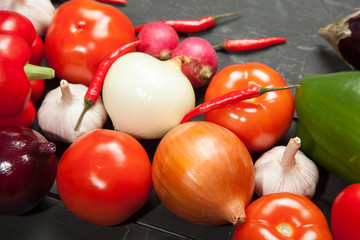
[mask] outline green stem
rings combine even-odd
[[[213,46],[214,49],[217,50],[221,49],[225,49],[225,42],[224,42],[214,45]]]
[[[74,131],[78,131],[77,130],[86,112],[89,108],[91,106],[95,103],[95,101],[87,98],[85,99],[84,100],[84,107],[79,117],[75,127],[74,130]]]
[[[226,13],[217,15],[213,15],[212,17],[214,21],[217,21],[218,19],[231,16],[240,15],[243,13],[241,12],[234,12],[230,13]]]
[[[258,95],[261,95],[268,92],[282,90],[294,88],[296,88],[300,86],[301,85],[298,84],[294,85],[290,85],[282,87],[273,88],[269,88],[259,87],[259,90],[260,94]]]
[[[55,73],[54,69],[48,67],[32,65],[33,64],[27,64],[24,66],[24,70],[26,74],[30,81],[40,79],[51,79],[55,77]]]

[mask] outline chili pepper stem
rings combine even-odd
[[[281,166],[285,168],[283,169],[291,169],[295,163],[295,156],[299,149],[301,144],[301,141],[299,137],[295,137],[290,139],[286,147],[280,162]]]
[[[27,76],[30,81],[40,79],[51,79],[55,77],[55,71],[51,68],[42,66],[38,66],[30,64],[26,64],[24,67],[24,70]]]
[[[231,16],[240,15],[243,13],[241,12],[234,12],[230,13],[227,13],[215,15],[212,16],[213,20],[215,21],[221,18],[227,17]]]
[[[282,87],[273,88],[269,88],[259,87],[259,96],[265,93],[273,91],[283,90],[287,89],[296,88],[300,86],[299,84],[294,84],[296,85],[290,85]]]
[[[81,113],[75,126],[74,131],[78,131],[77,130],[86,112],[91,106],[95,104],[95,101],[91,99],[84,99],[84,107]]]
[[[215,50],[225,49],[225,42],[220,43],[215,45],[213,45],[213,47]]]

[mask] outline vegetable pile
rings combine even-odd
[[[68,210],[80,219],[100,226],[114,226],[125,222],[146,204],[153,190],[160,201],[171,213],[191,223],[203,225],[221,225],[230,223],[234,225],[233,239],[264,239],[264,232],[279,239],[305,238],[310,235],[317,239],[347,239],[354,239],[359,233],[346,231],[346,226],[353,224],[360,210],[347,211],[346,206],[355,202],[359,206],[360,156],[359,124],[360,120],[360,71],[355,70],[359,65],[359,49],[359,11],[333,24],[320,29],[320,34],[330,42],[342,59],[350,65],[350,71],[305,76],[296,85],[289,85],[276,70],[262,63],[256,62],[229,65],[219,70],[218,51],[251,51],[287,43],[287,38],[275,37],[229,39],[216,44],[194,34],[216,27],[216,20],[231,16],[235,22],[240,12],[190,19],[153,21],[134,27],[130,19],[117,8],[110,4],[87,0],[71,0],[61,4],[55,13],[50,5],[50,17],[36,25],[34,17],[0,5],[0,47],[0,72],[0,204],[0,215],[16,215],[26,213],[41,202],[55,182],[59,196]],[[312,202],[320,176],[318,165],[350,184],[334,201],[331,216],[331,232],[322,211]],[[144,140],[158,140],[153,158],[143,146]],[[298,116],[296,120],[296,136],[286,136],[294,119],[295,110]],[[57,159],[55,155],[57,143],[66,145],[66,151]],[[46,81],[58,81],[57,88],[45,89]],[[333,39],[343,31],[355,33],[343,39]],[[196,99],[201,90],[205,93],[203,103]],[[277,145],[283,139],[290,141],[287,146]],[[126,1],[108,1],[127,5]]]

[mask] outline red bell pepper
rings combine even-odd
[[[44,53],[44,46],[43,41],[37,34],[31,48],[31,57],[29,63],[32,64],[37,65],[41,65],[43,59]],[[34,102],[36,103],[42,96],[44,92],[45,88],[45,83],[44,79],[38,79],[30,82],[32,91],[31,90],[31,95],[30,99]]]
[[[36,34],[35,28],[34,27],[30,20],[23,15],[14,11],[0,10],[0,29],[2,33],[8,33],[15,34],[23,38],[28,44],[31,47],[35,38]]]
[[[0,109],[0,115],[7,116],[17,114],[25,109],[30,98],[31,90],[30,82],[27,78],[24,69],[25,64],[29,61],[31,52],[29,46],[25,40],[19,36],[14,34],[7,34],[1,33],[0,36],[0,101],[3,105]]]
[[[54,70],[50,68],[40,67],[27,64],[29,63],[31,56],[31,47],[33,46],[36,35],[35,29],[31,22],[24,16],[15,12],[0,10],[0,101],[3,105],[0,109],[0,116],[5,117],[13,117],[23,112],[28,105],[31,92],[31,85],[29,80],[44,78],[48,79],[54,77]]]
[[[0,119],[0,127],[5,126],[18,126],[31,127],[35,119],[36,115],[36,109],[34,103],[30,99],[27,106],[24,111],[21,112],[17,114],[9,116],[1,116]]]

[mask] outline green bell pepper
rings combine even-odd
[[[302,149],[310,158],[329,171],[350,183],[360,182],[360,71],[346,71],[337,73],[310,75],[303,78],[299,81],[299,86],[295,93],[295,105],[298,116],[298,120],[296,132],[302,143]]]

